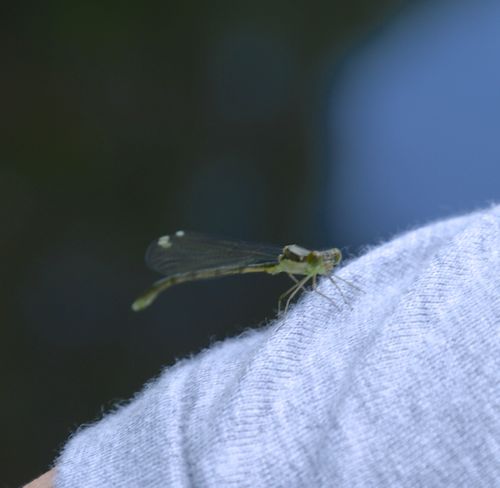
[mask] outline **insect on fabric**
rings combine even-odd
[[[294,244],[281,248],[274,246],[221,239],[199,233],[178,231],[174,234],[163,236],[151,243],[146,252],[146,265],[165,277],[155,283],[132,303],[132,309],[138,312],[151,304],[161,292],[176,284],[231,275],[251,273],[288,274],[295,284],[279,298],[278,311],[282,303],[286,297],[285,312],[294,296],[310,281],[314,290],[328,300],[333,301],[317,290],[317,276],[327,276],[343,297],[342,292],[330,275],[335,267],[339,265],[342,255],[340,249],[334,248],[321,251],[309,250]]]

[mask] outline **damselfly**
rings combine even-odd
[[[279,298],[278,310],[280,310],[282,301],[286,298],[285,313],[293,297],[311,280],[313,289],[321,295],[331,301],[329,297],[317,291],[317,275],[327,276],[343,296],[341,290],[330,275],[332,271],[340,262],[342,258],[341,251],[336,248],[320,251],[309,250],[294,244],[280,248],[272,246],[221,239],[198,233],[179,231],[174,234],[161,237],[150,244],[145,255],[146,263],[151,269],[166,276],[155,283],[131,304],[134,311],[142,310],[151,304],[161,292],[174,285],[185,282],[238,274],[263,272],[270,274],[287,273],[295,284]]]

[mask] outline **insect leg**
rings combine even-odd
[[[317,284],[316,275],[314,275],[313,278],[313,291],[314,291],[318,294],[326,299],[334,305],[337,310],[339,310],[339,308],[335,301],[326,295],[321,292],[317,289]]]
[[[365,293],[365,291],[360,288],[352,283],[344,279],[339,276],[335,276],[335,278],[344,282],[350,286],[354,288],[363,293]]]
[[[280,296],[278,300],[278,315],[280,314],[281,308],[281,304],[285,297],[291,293],[297,288],[298,284],[298,280],[294,279],[295,283],[292,287],[287,290],[282,294]]]
[[[290,302],[300,289],[303,288],[306,283],[311,277],[312,276],[306,276],[306,277],[299,281],[294,287],[295,288],[292,292],[287,300],[285,307],[285,315],[287,311],[290,303]]]
[[[337,284],[334,279],[330,276],[328,276],[328,278],[330,281],[335,287],[341,296],[345,304],[349,304],[348,303],[344,294],[341,289]]]

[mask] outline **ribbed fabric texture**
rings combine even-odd
[[[361,288],[362,292],[339,281],[348,305],[328,280],[321,280],[320,291],[335,299],[338,308],[314,292],[307,292],[285,317],[264,328],[218,344],[166,370],[128,404],[72,436],[57,463],[56,488],[145,487],[500,487],[500,207],[495,208],[437,223],[406,234],[367,253],[338,271],[339,276]]]

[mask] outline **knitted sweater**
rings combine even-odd
[[[266,327],[220,343],[169,368],[126,405],[76,433],[67,444],[57,462],[56,488],[165,487],[491,487],[500,485],[500,207],[433,224],[405,234],[374,249],[340,269],[337,274],[363,291],[338,281],[347,302],[327,279],[320,281],[319,291],[335,300],[335,305],[315,292],[307,292],[288,313]]]

